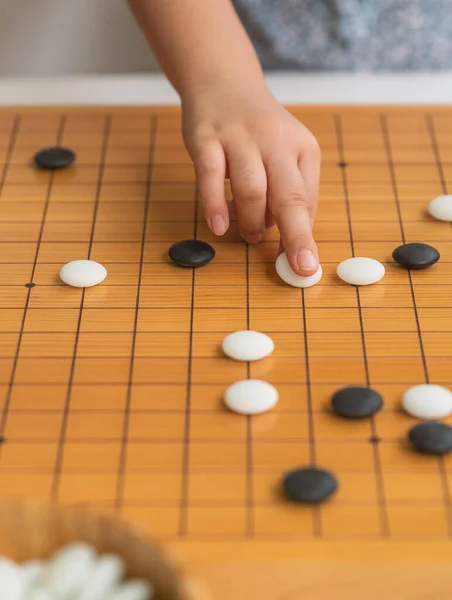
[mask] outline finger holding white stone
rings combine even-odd
[[[320,264],[317,271],[314,275],[307,277],[303,277],[296,274],[291,267],[288,261],[286,253],[284,252],[279,255],[276,261],[275,266],[277,273],[282,280],[293,287],[304,288],[312,287],[318,283],[322,277],[322,268]]]
[[[72,287],[86,288],[95,286],[101,283],[107,277],[107,271],[103,265],[91,260],[77,260],[68,263],[61,268],[60,273],[60,277],[63,282]]]

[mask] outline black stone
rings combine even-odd
[[[208,243],[198,240],[184,240],[178,242],[171,246],[169,253],[170,258],[177,264],[184,267],[198,267],[203,266],[212,261],[215,256],[215,249]]]
[[[297,469],[289,472],[284,476],[283,483],[283,490],[287,498],[296,502],[305,503],[317,503],[325,500],[331,496],[337,489],[338,485],[337,480],[333,474],[325,470],[312,467]]]
[[[408,434],[408,438],[413,447],[420,452],[430,454],[443,454],[452,451],[452,427],[444,423],[431,421],[418,424],[412,427]]]
[[[392,256],[395,261],[402,266],[408,269],[422,269],[430,266],[436,263],[440,257],[439,251],[435,248],[427,244],[421,243],[407,243],[396,248],[393,252]]]
[[[331,402],[334,412],[338,415],[343,417],[352,419],[369,417],[379,411],[383,405],[383,399],[376,391],[368,387],[349,387],[338,390],[332,397]]]
[[[36,164],[40,169],[49,170],[55,170],[64,168],[70,166],[76,159],[76,155],[71,149],[60,147],[51,147],[42,150],[35,155],[34,159]]]

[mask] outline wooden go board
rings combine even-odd
[[[315,230],[325,277],[316,287],[302,291],[283,285],[274,272],[279,235],[271,230],[261,245],[246,247],[233,224],[225,238],[215,239],[205,225],[197,200],[194,174],[180,134],[179,114],[173,109],[10,109],[0,110],[0,374],[1,398],[0,495],[39,498],[116,514],[156,536],[208,578],[218,598],[329,598],[328,589],[338,597],[354,598],[350,591],[366,589],[365,598],[380,598],[389,585],[401,585],[406,598],[420,598],[427,574],[445,586],[452,547],[452,459],[418,456],[402,441],[414,421],[399,411],[400,394],[411,385],[427,381],[452,385],[452,227],[426,217],[427,201],[452,189],[452,109],[302,108],[291,109],[316,135],[323,149],[322,191]],[[333,470],[340,480],[340,490],[333,500],[316,508],[289,505],[278,494],[278,483],[284,470],[311,463]],[[225,412],[220,401],[226,385],[248,376],[266,379],[280,389],[280,404],[269,414],[248,418]],[[344,421],[329,413],[328,400],[337,387],[367,383],[382,392],[386,402],[384,410],[370,421]],[[277,345],[273,357],[247,366],[222,357],[218,347],[226,333],[248,327],[270,333]],[[385,264],[388,273],[378,285],[356,289],[336,280],[336,263],[353,255],[374,257]],[[109,276],[101,286],[83,291],[61,285],[57,273],[64,262],[88,257],[107,266]],[[195,271],[170,265],[166,252],[173,242],[193,236],[215,244],[216,261]],[[409,273],[392,263],[391,251],[403,242],[426,241],[441,250],[441,261],[429,270]],[[30,165],[36,151],[55,144],[71,147],[78,155],[76,167],[57,172],[39,172]]]

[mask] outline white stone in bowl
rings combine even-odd
[[[237,382],[233,384],[226,390],[224,400],[227,407],[231,410],[237,413],[247,415],[259,414],[267,411],[274,407],[278,401],[279,395],[275,387],[265,381],[249,379]]]
[[[275,265],[276,270],[280,278],[291,286],[301,288],[306,288],[311,287],[318,283],[322,277],[322,269],[321,264],[314,275],[307,277],[303,277],[296,274],[291,267],[288,261],[286,253],[285,252],[277,257]]]
[[[103,265],[91,260],[77,260],[68,263],[61,268],[60,277],[64,283],[71,286],[83,288],[95,286],[101,283],[107,277],[107,271]]]
[[[434,218],[441,221],[452,222],[452,195],[451,194],[447,195],[441,195],[435,198],[429,202],[428,207],[428,213]]]
[[[438,385],[432,384],[420,384],[412,387],[405,392],[402,398],[402,406],[407,413],[414,417],[425,420],[440,419],[449,415],[452,413],[452,392],[448,389]]]
[[[366,257],[354,257],[342,261],[337,267],[337,274],[341,279],[347,283],[358,286],[365,285],[370,285],[375,283],[382,279],[385,273],[385,267],[378,261],[374,259]]]
[[[222,345],[223,352],[231,358],[240,361],[254,361],[262,359],[266,357],[272,353],[274,349],[274,341],[267,335],[260,332],[247,330],[233,332],[224,338]]]

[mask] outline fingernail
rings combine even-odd
[[[318,262],[314,254],[310,251],[306,249],[303,249],[297,253],[297,262],[298,266],[301,271],[307,271],[316,270],[318,267]]]
[[[214,234],[220,236],[224,234],[226,230],[226,225],[224,217],[220,214],[217,214],[210,218],[210,225],[212,230]]]
[[[249,235],[246,238],[249,244],[257,244],[261,241],[263,237],[263,233],[260,232],[260,233]]]

